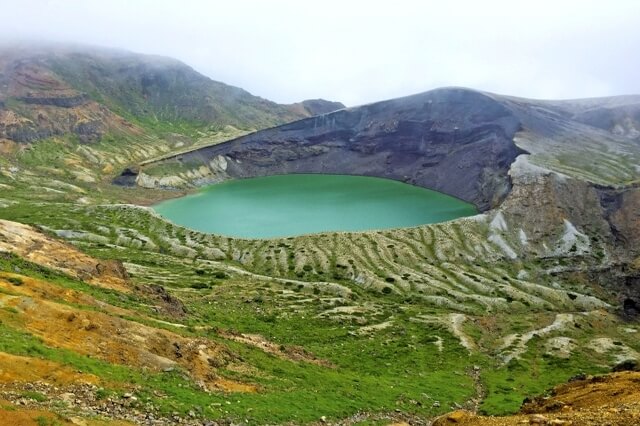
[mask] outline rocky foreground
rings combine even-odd
[[[32,382],[22,383],[10,382],[5,374],[0,381],[0,416],[6,424],[25,426],[40,426],[45,418],[48,423],[43,424],[98,426],[102,425],[121,426],[140,424],[161,426],[178,424],[199,426],[220,424],[216,422],[197,419],[198,414],[192,411],[186,419],[178,416],[163,417],[155,414],[153,404],[141,402],[132,393],[125,393],[118,397],[100,401],[97,397],[101,389],[93,383],[80,383],[82,378],[70,372],[64,375],[55,370],[56,378],[52,380],[50,373],[44,372],[52,366],[26,362],[32,370]],[[640,372],[620,372],[607,375],[579,377],[566,384],[556,386],[545,395],[534,398],[524,404],[517,415],[498,417],[481,416],[465,410],[454,411],[429,422],[396,414],[378,416],[378,423],[393,426],[423,425],[442,426],[512,426],[521,425],[544,426],[629,426],[640,424]],[[344,421],[336,422],[321,420],[315,424],[353,425],[369,417],[363,414]],[[9,362],[19,365],[26,361],[18,358],[8,359],[4,356],[0,358],[0,365],[5,365]],[[62,401],[68,408],[60,410],[60,403],[52,401]],[[35,399],[23,395],[41,395]]]
[[[435,420],[432,426],[445,426],[449,425],[474,426],[548,425],[567,426],[628,426],[640,424],[640,372],[619,372],[601,376],[579,376],[568,383],[557,386],[549,391],[547,395],[536,397],[525,402],[519,414],[505,417],[484,417],[465,411],[455,411]]]

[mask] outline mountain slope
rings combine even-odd
[[[102,48],[55,44],[15,44],[0,46],[0,172],[12,177],[18,169],[31,186],[36,179],[52,182],[61,178],[76,185],[108,183],[118,171],[127,166],[194,147],[213,144],[244,134],[249,131],[284,123],[321,111],[343,107],[339,103],[317,100],[291,105],[280,105],[252,95],[241,89],[211,80],[182,63],[173,59]],[[27,189],[24,194],[27,198],[32,196]],[[87,187],[88,192],[97,192]]]
[[[573,120],[611,132],[615,134],[640,141],[640,95],[629,95],[604,98],[583,99],[559,101],[544,101],[548,106],[557,110],[561,113],[569,116]]]
[[[197,128],[233,126],[240,129],[257,129],[276,125],[313,114],[317,110],[339,108],[342,104],[323,101],[313,101],[310,108],[305,102],[302,108],[278,104],[253,95],[239,88],[209,79],[177,60],[110,49],[63,45],[11,45],[0,47],[0,137],[22,143],[73,132],[84,142],[95,141],[108,132],[118,130],[127,133],[139,131],[136,126],[149,130],[159,127],[166,128],[169,123]]]

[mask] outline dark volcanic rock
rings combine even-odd
[[[452,88],[438,90],[416,95],[338,111],[254,133],[223,144],[204,148],[180,156],[183,162],[206,163],[218,156],[223,156],[230,160],[226,172],[230,177],[249,177],[290,173],[328,173],[376,176],[398,180],[444,192],[473,203],[483,211],[498,204],[511,189],[507,171],[517,155],[523,153],[511,140],[520,127],[520,121],[510,110],[483,93],[465,89]]]
[[[86,143],[96,141],[100,139],[102,135],[101,123],[96,120],[91,121],[83,122],[77,124],[73,129],[74,133],[78,136],[82,143]]]
[[[625,251],[635,253],[640,253],[640,188],[632,187],[622,189],[602,188],[598,188],[598,194],[605,213],[604,216],[610,227],[611,233],[615,240],[615,246],[620,248]]]
[[[117,185],[124,186],[132,187],[136,185],[136,179],[138,175],[138,170],[131,168],[126,168],[120,175],[113,179],[113,183]]]
[[[51,136],[53,134],[48,131],[40,131],[32,126],[9,126],[3,131],[1,136],[3,136],[11,140],[13,140],[19,143],[27,143],[35,141],[39,139],[43,139]]]

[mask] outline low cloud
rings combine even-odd
[[[165,55],[180,59],[211,78],[245,88],[254,94],[280,102],[295,102],[303,99],[321,97],[354,105],[410,94],[442,86],[465,86],[511,95],[539,98],[574,98],[639,93],[640,45],[640,2],[622,0],[614,2],[590,1],[458,1],[442,2],[398,0],[393,2],[328,0],[323,2],[277,1],[154,1],[148,0],[70,1],[2,0],[0,4],[3,17],[0,38],[75,42],[122,48],[139,52]]]

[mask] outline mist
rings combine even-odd
[[[416,93],[443,86],[463,86],[504,94],[535,98],[578,98],[640,93],[640,81],[637,77],[640,66],[640,2],[623,0],[614,2],[590,1],[460,1],[438,2],[398,0],[393,2],[373,1],[343,1],[305,2],[284,0],[267,2],[242,0],[226,1],[86,1],[2,0],[0,4],[3,16],[0,38],[5,41],[17,40],[71,42],[126,49],[136,52],[169,56],[180,60],[213,79],[244,88],[254,94],[282,103],[318,98],[340,101],[350,106]]]

